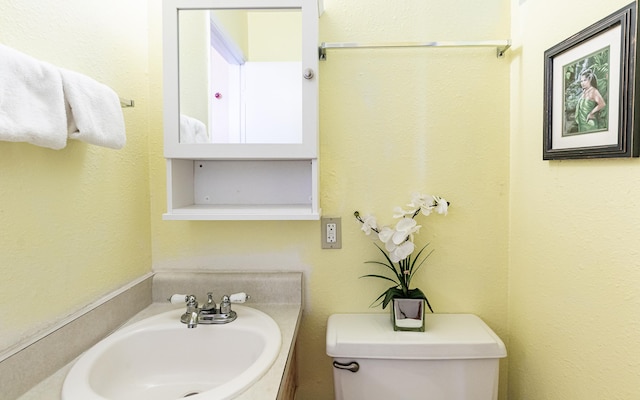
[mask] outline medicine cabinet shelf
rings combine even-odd
[[[173,209],[171,213],[165,213],[162,219],[169,220],[319,220],[319,214],[308,207],[293,205],[289,206],[283,205],[279,206],[267,205],[262,206],[254,205],[242,207],[237,205],[217,206],[194,205],[182,208]]]
[[[210,160],[168,159],[167,165],[168,184],[167,188],[168,210],[162,217],[166,220],[317,220],[321,217],[318,205],[317,176],[317,160]]]

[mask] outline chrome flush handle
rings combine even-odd
[[[355,373],[359,371],[360,367],[358,363],[354,361],[345,364],[334,361],[333,364],[334,368],[339,369],[347,370],[353,373]]]

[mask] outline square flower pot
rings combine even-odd
[[[424,299],[393,298],[392,301],[392,310],[391,314],[394,331],[410,331],[425,332],[425,321],[424,317],[425,313],[425,303]]]

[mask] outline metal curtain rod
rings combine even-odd
[[[506,50],[511,47],[511,40],[495,40],[493,41],[460,41],[438,42],[401,42],[379,43],[367,43],[337,42],[331,43],[323,42],[319,47],[319,56],[321,60],[326,60],[326,49],[351,49],[374,48],[393,48],[416,47],[497,47],[496,54],[498,58],[502,58]]]
[[[119,99],[121,107],[124,108],[134,107],[135,105],[135,104],[134,100],[126,99],[124,99],[120,97]]]

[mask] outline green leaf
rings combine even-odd
[[[388,277],[381,275],[373,274],[369,274],[367,275],[362,276],[359,278],[367,277],[371,277],[378,278],[386,280],[388,280],[395,283],[397,286],[398,284],[395,280]]]
[[[416,288],[415,289],[411,289],[409,292],[409,298],[413,298],[424,299],[431,313],[433,313],[433,310],[426,295],[420,290],[420,289]]]
[[[385,297],[382,304],[383,308],[384,309],[385,309],[390,301],[394,298],[400,298],[404,297],[402,290],[397,288],[398,287],[390,287],[385,293]]]
[[[378,244],[374,243],[375,246],[377,247],[387,260],[388,264],[382,264],[389,268],[393,271],[400,281],[402,281],[401,271],[399,271],[396,269],[394,264],[388,255],[386,251],[381,248]]]
[[[382,300],[381,299],[385,296],[386,292],[386,291],[379,296],[371,303],[370,307],[376,307],[382,304]],[[375,303],[378,302],[377,304]]]
[[[371,307],[382,305],[384,310],[393,298],[405,298],[424,299],[430,311],[434,312],[427,298],[420,289],[409,289],[411,279],[433,252],[433,249],[420,261],[420,257],[429,244],[424,245],[413,259],[410,255],[405,259],[398,262],[396,267],[385,250],[375,243],[374,244],[384,256],[387,262],[377,261],[366,261],[367,264],[375,264],[383,266],[393,272],[396,279],[377,274],[369,274],[361,276],[361,278],[367,277],[374,278],[378,278],[392,282],[396,285],[391,287],[385,291],[372,302]],[[410,274],[404,275],[403,270],[407,270]]]
[[[365,264],[376,264],[384,266],[387,268],[391,269],[394,273],[394,274],[396,273],[396,269],[394,267],[380,261],[365,261]]]
[[[433,250],[430,251],[414,269],[414,266],[423,251],[429,244],[428,242],[419,252],[414,260],[414,262],[411,268],[411,277],[417,272],[424,263],[431,255],[433,252]]]
[[[419,289],[418,288],[414,288],[414,289],[409,290],[407,297],[407,298],[418,299],[424,299],[425,297],[424,293]]]
[[[434,312],[430,304],[428,299],[427,299],[425,295],[424,299],[428,307],[432,314],[433,312],[434,314]]]

